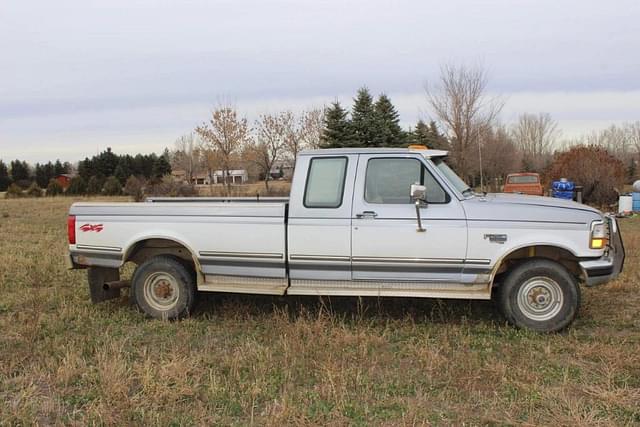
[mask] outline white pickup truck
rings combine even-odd
[[[445,164],[445,151],[410,149],[334,149],[305,151],[298,156],[289,199],[150,199],[143,203],[73,203],[68,219],[69,259],[72,268],[88,268],[90,294],[94,302],[117,297],[122,287],[131,286],[131,294],[137,305],[150,317],[170,319],[188,315],[198,292],[225,292],[257,294],[477,299],[495,298],[508,321],[518,326],[544,332],[557,331],[571,323],[579,309],[580,284],[597,285],[616,278],[623,267],[624,250],[616,219],[586,205],[558,199],[511,194],[476,194]],[[130,281],[120,279],[119,268],[128,261],[138,265]]]

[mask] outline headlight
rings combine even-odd
[[[606,247],[608,243],[609,231],[606,223],[602,221],[594,221],[591,226],[590,247],[592,249],[602,249]]]

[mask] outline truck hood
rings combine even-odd
[[[493,220],[509,220],[553,222],[582,222],[589,223],[594,220],[602,218],[602,213],[596,209],[586,205],[567,200],[548,197],[502,193],[491,193],[484,195],[479,195],[465,200],[463,204],[468,219],[480,220],[484,219]]]

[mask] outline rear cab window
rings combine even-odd
[[[510,184],[535,184],[539,183],[539,177],[534,175],[511,175],[513,176],[509,176],[507,182]]]

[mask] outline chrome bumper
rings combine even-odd
[[[580,261],[580,263],[585,279],[586,286],[593,286],[603,284],[618,277],[624,266],[625,252],[620,230],[615,217],[611,215],[604,216],[609,222],[609,226],[610,236],[608,248],[603,257],[593,260]]]

